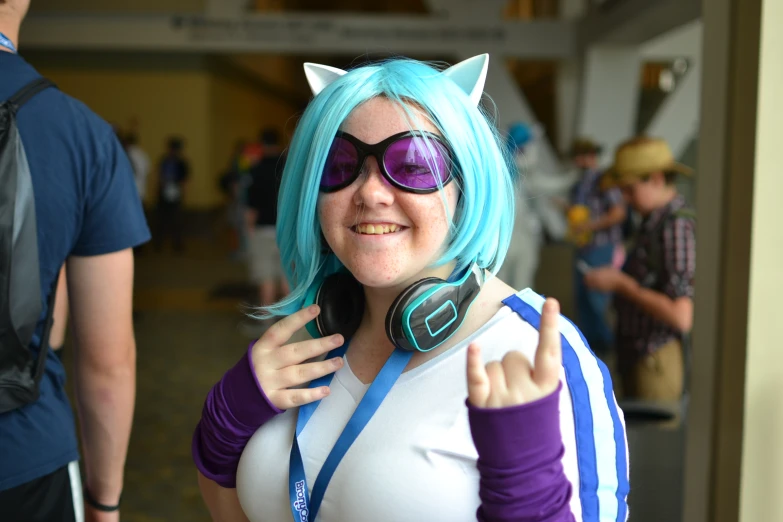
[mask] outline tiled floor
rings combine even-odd
[[[209,517],[200,498],[190,451],[193,430],[200,416],[204,398],[210,388],[245,352],[249,340],[240,333],[239,324],[245,320],[239,298],[215,299],[210,296],[216,288],[227,283],[245,281],[245,264],[230,261],[224,248],[193,240],[183,256],[161,255],[148,250],[138,257],[135,299],[138,360],[138,389],[134,430],[128,457],[123,519],[132,522],[167,521],[208,521]]]

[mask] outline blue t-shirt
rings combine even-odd
[[[33,340],[34,350],[38,347],[48,296],[60,268],[69,256],[94,256],[123,250],[147,241],[150,236],[128,159],[110,126],[82,104],[58,90],[50,88],[38,94],[20,109],[17,120],[19,131],[30,168],[35,200],[43,313]],[[45,372],[40,385],[40,398],[36,402],[0,415],[0,492],[46,475],[79,458],[73,414],[64,389],[65,370],[57,358],[49,349]],[[40,75],[18,55],[0,51],[0,100],[5,100]]]

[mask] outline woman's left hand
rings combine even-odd
[[[468,348],[467,374],[469,401],[473,406],[484,408],[501,408],[529,403],[550,395],[558,388],[562,365],[562,352],[560,331],[558,325],[560,305],[555,299],[548,298],[543,306],[539,334],[539,344],[536,351],[534,368],[529,361],[520,351],[512,351],[506,354],[502,361],[494,361],[484,365],[479,346],[473,342]]]

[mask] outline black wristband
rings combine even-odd
[[[114,512],[120,510],[121,494],[117,504],[112,506],[99,503],[89,492],[89,491],[85,486],[83,489],[83,494],[85,502],[94,508],[100,511],[105,512]]]

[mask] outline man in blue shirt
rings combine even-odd
[[[79,102],[51,87],[32,98],[18,111],[17,124],[31,172],[36,209],[42,314],[30,349],[38,351],[49,291],[61,267],[66,264],[73,333],[75,341],[74,362],[75,389],[82,437],[85,472],[85,519],[98,522],[118,522],[119,510],[101,511],[98,506],[118,506],[123,483],[123,471],[132,421],[135,391],[135,345],[132,324],[133,247],[149,240],[149,233],[133,178],[132,168],[110,126]],[[58,358],[45,346],[48,355],[38,401],[0,415],[0,517],[4,522],[73,521],[75,505],[81,505],[82,491],[72,491],[67,465],[79,457],[73,416],[64,388],[65,372]],[[29,0],[0,0],[0,100],[5,100],[40,75],[16,52],[20,25],[29,5]]]
[[[610,304],[610,297],[608,293],[586,287],[584,277],[587,269],[611,264],[618,250],[622,245],[622,224],[626,216],[626,206],[621,192],[616,188],[603,190],[600,183],[602,172],[598,167],[598,157],[602,148],[590,140],[582,138],[575,141],[571,151],[574,164],[581,172],[580,178],[572,189],[571,206],[581,206],[589,210],[588,220],[577,225],[573,235],[578,236],[582,233],[587,233],[589,238],[587,242],[579,245],[575,254],[575,264],[574,277],[576,312],[575,322],[583,333],[593,351],[600,357],[606,357],[614,342],[612,333],[607,321],[607,311]]]

